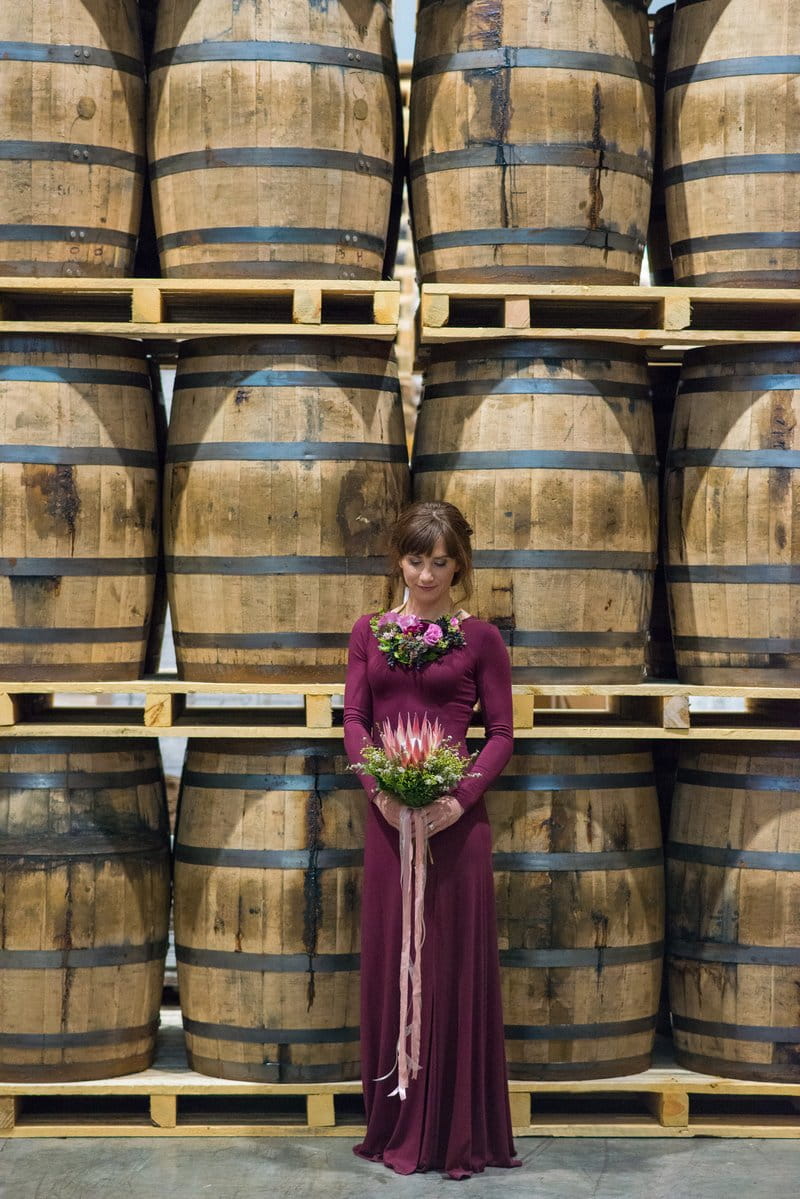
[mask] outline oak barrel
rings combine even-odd
[[[771,1082],[800,1082],[800,1022],[797,1015],[800,986],[800,750],[795,745],[739,742],[735,744],[702,744],[681,748],[667,854],[670,995],[676,1058],[681,1065],[704,1073]]]
[[[256,0],[161,0],[150,76],[149,148],[156,230],[163,274],[172,277],[291,277],[377,279],[383,274],[394,186],[398,112],[397,70],[391,30],[391,7],[385,0],[327,0],[323,3],[269,4]]]
[[[678,0],[671,39],[665,97],[664,174],[667,213],[675,282],[709,286],[794,287],[800,283],[800,232],[796,216],[800,205],[800,99],[796,85],[800,62],[800,13],[794,0],[762,0],[756,21],[750,0]]]
[[[145,80],[136,0],[89,4],[84,0],[38,0],[28,3],[9,2],[0,6],[0,166],[0,276],[118,276],[130,274],[136,247],[145,169]]]
[[[649,1067],[659,1003],[664,927],[664,882],[659,815],[651,753],[627,742],[517,739],[509,767],[486,795],[492,817],[495,883],[508,1068],[511,1079],[607,1077],[638,1072]]]
[[[360,614],[388,606],[386,533],[407,499],[408,473],[399,383],[390,345],[357,339],[233,337],[183,343],[179,358],[168,440],[165,494],[165,544],[169,595],[179,673],[183,678],[205,680],[316,679],[320,667],[343,678],[350,629]]]
[[[170,881],[167,815],[158,744],[153,740],[53,738],[8,740],[0,743],[0,1080],[48,1082],[104,1078],[146,1069],[153,1061],[167,945]]]
[[[412,216],[422,281],[547,281],[563,283],[638,283],[649,214],[653,159],[654,105],[651,55],[645,2],[596,4],[594,0],[567,0],[557,5],[531,5],[525,0],[466,4],[461,0],[420,0],[410,106],[409,159]]]
[[[359,921],[363,844],[363,793],[337,742],[235,741],[189,741],[180,797],[175,855],[175,929],[180,997],[190,1065],[200,1072],[218,1077],[267,1082],[323,1082],[359,1077]]]
[[[604,343],[510,340],[456,345],[433,349],[417,425],[412,467],[415,500],[446,499],[463,510],[475,532],[475,594],[470,606],[479,616],[498,625],[509,644],[514,675],[519,682],[622,682],[642,679],[657,545],[658,499],[651,393],[645,364],[639,349]]]
[[[800,351],[793,345],[756,346],[712,347],[689,351],[684,359],[675,410],[666,479],[667,575],[675,652],[680,680],[692,683],[734,685],[794,685],[800,678],[800,539],[800,453],[794,436],[800,409]]]
[[[151,616],[159,539],[159,468],[151,385],[144,350],[135,342],[98,336],[0,336],[0,678],[23,680],[52,679],[138,679],[144,658]]]

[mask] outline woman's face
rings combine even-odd
[[[400,562],[404,581],[409,590],[409,598],[412,602],[412,607],[419,609],[420,613],[429,612],[435,615],[442,615],[449,607],[449,593],[457,567],[456,559],[448,554],[444,539],[440,537],[434,545],[431,554],[409,554],[403,557]]]

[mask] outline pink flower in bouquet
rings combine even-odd
[[[414,614],[405,614],[397,617],[397,624],[403,633],[416,630],[416,628],[422,624]]]
[[[422,636],[426,645],[431,646],[435,645],[442,640],[444,635],[439,625],[435,623],[430,623]]]
[[[451,629],[457,630],[460,626],[457,617],[451,617],[449,623]]]
[[[444,731],[438,720],[432,724],[426,716],[420,725],[418,716],[414,715],[413,720],[408,716],[405,726],[400,718],[397,727],[394,731],[388,718],[381,726],[381,738],[384,749],[389,759],[403,766],[423,764],[434,751],[440,747],[444,739]]]
[[[396,613],[392,611],[385,611],[379,618],[377,623],[379,628],[382,628],[389,624],[396,623],[398,619]]]

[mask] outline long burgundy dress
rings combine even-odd
[[[480,699],[487,740],[470,772],[478,776],[462,780],[454,794],[466,811],[456,823],[431,838],[424,908],[425,936],[422,954],[422,1024],[420,1074],[409,1082],[406,1100],[390,1095],[398,1081],[394,1068],[399,1026],[399,969],[401,934],[399,836],[370,802],[366,817],[361,950],[361,1058],[368,1133],[355,1152],[404,1174],[439,1169],[459,1179],[490,1166],[506,1167],[521,1164],[514,1159],[507,1086],[489,826],[483,793],[505,766],[513,750],[509,656],[496,628],[471,616],[463,621],[465,644],[418,670],[389,666],[364,615],[356,622],[351,635],[344,710],[345,751],[354,764],[377,723],[409,713],[439,718],[447,734],[462,747],[475,702]],[[370,798],[376,793],[375,779],[362,777]]]

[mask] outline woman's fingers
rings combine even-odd
[[[426,810],[427,818],[427,831],[429,836],[435,835],[456,823],[463,813],[463,809],[460,803],[452,796],[445,796],[433,802]]]

